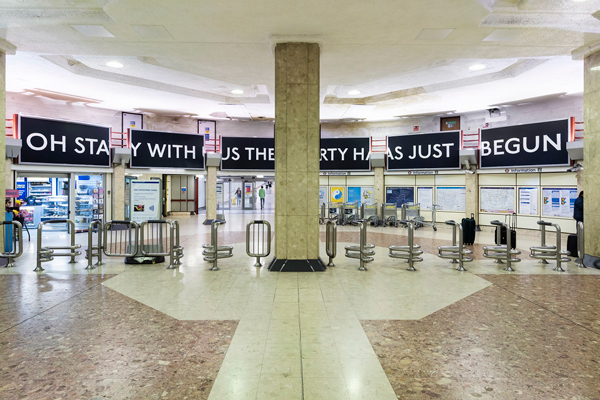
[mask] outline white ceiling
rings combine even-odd
[[[4,0],[0,4],[0,36],[17,47],[17,53],[7,57],[7,90],[41,96],[51,92],[88,98],[87,106],[120,110],[195,115],[204,118],[227,115],[243,118],[274,117],[274,64],[273,47],[277,42],[300,41],[318,42],[321,47],[321,118],[326,120],[345,119],[391,120],[399,116],[449,111],[466,112],[515,101],[559,93],[577,93],[583,91],[583,65],[570,55],[575,49],[600,43],[600,0],[577,1],[571,0],[328,0],[250,0],[180,0],[176,2],[148,0]],[[81,33],[87,29],[72,25],[97,25],[90,31],[103,31],[102,37],[88,37]],[[107,61],[118,61],[125,66],[117,70],[106,65]],[[480,63],[487,67],[473,72],[467,67]],[[244,93],[236,96],[230,92],[240,88]],[[349,95],[350,90],[359,90],[359,95]]]

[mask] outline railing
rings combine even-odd
[[[173,269],[180,264],[179,258],[183,256],[178,242],[177,225],[174,221],[164,220],[150,220],[142,222],[140,226],[140,251],[143,257],[169,257],[169,264],[167,269]]]
[[[512,249],[512,238],[510,226],[506,223],[501,222],[495,219],[491,224],[498,227],[496,241],[501,244],[501,231],[500,227],[504,227],[506,230],[506,245],[490,246],[486,246],[483,248],[484,252],[484,257],[488,258],[495,259],[497,263],[502,264],[504,260],[507,265],[504,269],[506,271],[513,272],[512,263],[521,261],[518,257],[512,257],[521,253],[520,251]]]
[[[218,265],[218,259],[225,258],[229,258],[233,256],[232,252],[233,248],[232,246],[218,246],[218,228],[222,223],[216,220],[211,223],[211,243],[203,245],[204,251],[203,249],[202,255],[204,256],[203,260],[213,264],[210,270],[215,271],[219,270]]]
[[[363,220],[353,221],[353,225],[360,225],[360,243],[358,246],[354,245],[345,247],[345,257],[359,259],[360,262],[358,270],[363,271],[367,271],[365,264],[369,263],[374,261],[374,245],[367,243],[367,222]]]
[[[261,257],[267,257],[271,251],[271,226],[268,221],[260,220],[255,220],[247,223],[246,234],[246,251],[248,256],[257,258],[254,267],[262,267],[260,260]]]
[[[51,261],[58,256],[71,257],[70,263],[76,263],[75,257],[81,254],[81,252],[76,250],[82,247],[75,243],[75,225],[73,221],[65,219],[61,219],[59,220],[52,220],[40,222],[37,229],[37,246],[36,267],[33,272],[41,272],[45,270],[42,267],[42,263]],[[71,246],[42,246],[43,227],[50,224],[65,224],[65,223],[69,225],[70,238]],[[66,253],[55,253],[54,250],[70,250]]]
[[[20,257],[23,252],[23,247],[22,226],[20,222],[16,221],[2,221],[0,225],[2,225],[2,237],[4,245],[4,251],[0,254],[0,258],[6,258],[9,259],[5,268],[10,268],[14,267],[14,259]]]
[[[371,138],[371,153],[386,153],[387,151],[387,136],[383,139],[381,139]]]
[[[334,267],[333,259],[336,257],[337,247],[337,228],[335,222],[330,220],[326,224],[326,254],[328,255],[329,259],[327,267]]]
[[[5,118],[5,137],[10,138],[17,138],[18,126],[18,115],[14,114],[12,118]]]
[[[457,263],[459,264],[457,268],[458,271],[466,271],[463,265],[464,262],[470,262],[474,260],[469,256],[473,251],[464,248],[463,233],[463,228],[461,224],[452,220],[444,222],[448,225],[453,225],[452,246],[438,246],[438,257],[451,260],[451,263]]]
[[[102,236],[103,226],[101,220],[95,220],[90,223],[88,230],[88,247],[86,251],[86,256],[88,260],[88,264],[85,269],[90,270],[103,265],[102,258]],[[94,228],[97,232],[97,244],[95,247],[93,244]],[[93,257],[97,257],[98,261],[96,264],[93,264]]]
[[[465,134],[465,131],[461,131],[461,149],[480,149],[480,129],[476,133],[468,131]]]
[[[577,264],[579,268],[587,268],[583,263],[585,255],[585,251],[584,240],[585,239],[584,232],[584,225],[582,221],[578,221],[576,229],[577,237],[577,253],[578,251],[577,258]]]
[[[584,138],[584,122],[578,121],[575,120],[575,116],[570,118],[571,124],[571,136],[570,140],[573,141],[583,140]]]
[[[537,224],[541,226],[541,246],[534,246],[530,247],[530,257],[546,261],[547,260],[555,260],[557,264],[554,270],[561,272],[566,271],[561,267],[562,262],[570,262],[569,253],[570,252],[561,250],[561,229],[559,224],[542,221],[537,221]],[[556,232],[556,246],[549,246],[545,244],[545,226],[551,226],[555,228]]]
[[[408,241],[407,246],[390,246],[388,256],[394,258],[406,260],[409,265],[407,269],[409,271],[416,271],[416,268],[414,267],[414,263],[423,261],[423,257],[420,257],[423,253],[419,245],[414,245],[414,229],[415,229],[413,221],[402,221],[400,222],[407,225],[408,231]]]
[[[205,139],[205,143],[204,145],[206,154],[207,153],[211,152],[214,153],[220,153],[221,145],[220,141],[221,141],[220,137],[221,136],[213,138]]]
[[[130,147],[129,140],[129,132],[111,132],[111,147],[114,148],[128,148]]]

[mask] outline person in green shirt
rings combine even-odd
[[[259,195],[261,207],[261,209],[264,209],[264,204],[265,200],[266,192],[263,186],[261,186],[261,188],[259,190]]]

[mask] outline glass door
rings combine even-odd
[[[19,191],[19,198],[23,203],[20,209],[20,214],[28,228],[33,229],[37,228],[40,222],[69,218],[69,190],[70,180],[67,174],[54,175],[30,174],[20,174],[17,178],[17,188]],[[65,231],[69,228],[66,223],[49,225],[44,229],[58,231]]]
[[[99,174],[97,175],[76,175],[75,180],[75,212],[74,217],[76,231],[87,231],[91,222],[95,220],[104,220],[104,197],[103,176]]]
[[[250,182],[246,181],[244,182],[243,195],[243,209],[246,210],[253,210],[254,208],[255,203],[254,182]]]

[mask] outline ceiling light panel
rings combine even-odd
[[[423,29],[420,33],[415,40],[427,41],[431,41],[442,40],[446,39],[455,29]]]
[[[172,35],[169,32],[164,26],[160,25],[133,25],[132,28],[137,31],[139,35],[145,38],[160,39],[172,39]]]
[[[102,25],[71,25],[73,28],[83,35],[87,37],[116,37]]]
[[[245,106],[246,105],[227,104],[223,104],[222,106],[229,117],[235,119],[251,119],[251,116]]]
[[[481,41],[500,42],[508,42],[512,41],[522,34],[523,31],[519,29],[496,29],[488,35]]]

